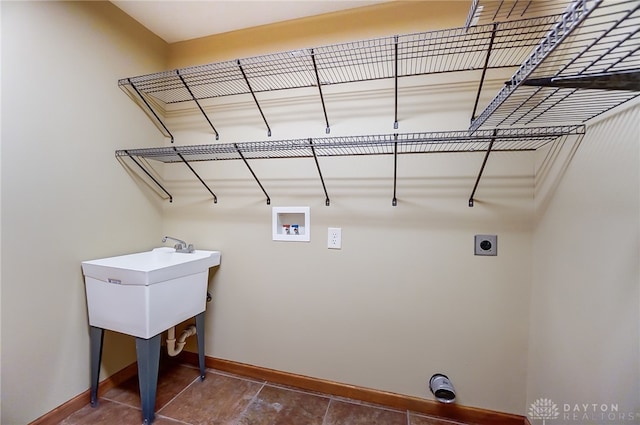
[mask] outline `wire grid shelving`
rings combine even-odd
[[[438,73],[482,69],[489,43],[495,26],[491,24],[467,28],[459,28],[395,36],[284,52],[185,68],[119,80],[119,86],[129,89],[133,84],[141,94],[155,98],[161,103],[168,104],[208,99],[217,97],[250,93],[250,89],[256,93],[278,90],[336,84]],[[519,66],[528,53],[556,22],[556,17],[543,17],[534,19],[497,23],[492,58],[488,68]],[[185,86],[191,89],[192,95]]]
[[[116,151],[116,157],[135,156],[165,163],[179,163],[184,161],[212,161],[250,159],[294,158],[307,158],[315,156],[322,157],[391,154],[403,154],[486,151],[490,142],[494,141],[493,151],[512,151],[535,150],[563,135],[575,135],[584,134],[584,126],[559,126],[555,127],[540,127],[481,130],[475,132],[459,131],[392,134],[298,139],[234,143],[219,143],[203,145],[192,145],[120,150]]]
[[[516,151],[535,150],[561,137],[584,135],[584,125],[551,127],[480,130],[474,132],[458,131],[316,138],[269,141],[162,147],[155,148],[116,150],[116,158],[130,158],[172,201],[173,197],[153,175],[141,159],[167,163],[184,163],[208,191],[217,204],[217,196],[191,166],[189,162],[208,161],[242,160],[249,170],[270,204],[270,197],[247,160],[284,158],[314,158],[318,172],[325,194],[325,205],[330,206],[330,200],[318,157],[329,157],[369,155],[394,155],[393,197],[392,206],[397,205],[396,191],[397,179],[397,156],[403,154],[458,152],[485,152],[485,158],[469,200],[469,206],[473,206],[475,193],[489,153],[499,151]]]
[[[270,134],[268,119],[263,112],[257,95],[265,92],[312,87],[318,87],[328,134],[330,126],[321,88],[332,85],[386,79],[395,80],[396,97],[395,128],[397,128],[398,78],[442,73],[515,67],[519,66],[531,50],[556,22],[558,16],[547,16],[464,28],[464,27],[380,38],[290,51],[179,69],[135,77],[120,79],[118,83],[150,116],[167,137],[173,137],[162,121],[160,110],[166,109],[167,105],[195,102],[210,123],[217,137],[218,133],[201,105],[201,101],[227,96],[251,94]]]
[[[554,125],[568,123],[582,123],[640,95],[637,82],[640,69],[640,0],[623,0],[576,1],[563,17],[535,49],[514,75],[484,110],[472,123],[471,128],[488,127],[539,125]],[[635,86],[627,90],[616,90],[528,85],[529,82],[542,81],[552,84],[571,79],[606,78],[610,81],[626,76],[629,81],[635,81]]]
[[[574,0],[562,15],[541,16],[477,25],[468,21],[465,27],[310,48],[186,68],[118,80],[119,85],[147,113],[162,132],[174,142],[174,138],[157,111],[173,104],[195,102],[218,139],[218,133],[200,101],[227,96],[251,94],[271,137],[271,131],[257,95],[264,92],[313,87],[318,89],[328,133],[329,123],[322,90],[325,86],[383,79],[395,80],[395,129],[398,122],[398,78],[405,77],[477,70],[482,70],[470,129],[463,131],[341,137],[286,140],[120,150],[115,152],[118,158],[129,158],[172,199],[170,195],[148,169],[148,160],[169,163],[184,162],[217,201],[217,197],[188,163],[196,161],[243,160],[270,203],[267,193],[247,160],[275,158],[314,158],[325,192],[327,206],[329,201],[318,158],[331,156],[394,155],[405,154],[445,152],[486,152],[469,203],[470,207],[490,152],[535,150],[560,137],[584,134],[583,122],[635,97],[640,93],[636,80],[640,66],[640,42],[638,36],[640,24],[639,0]],[[520,66],[518,70],[480,115],[475,114],[487,70]],[[555,12],[562,2],[541,0],[536,2],[512,0],[503,8],[504,1],[492,12],[494,20],[507,10],[506,18]],[[599,90],[554,86],[554,78],[605,75],[605,89],[611,78],[631,82],[631,89]],[[473,20],[483,2],[474,0],[469,16]],[[394,168],[394,206],[396,180]]]

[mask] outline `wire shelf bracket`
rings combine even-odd
[[[471,117],[471,123],[476,118],[476,114],[480,97],[484,83],[489,62],[497,30],[497,24],[494,24],[489,43],[487,50],[486,58],[483,67],[480,82],[478,88],[476,97]]]
[[[240,60],[237,60],[237,64],[240,71],[247,85],[249,91],[253,98],[256,105],[265,124],[267,128],[267,136],[270,137],[271,135],[271,129],[264,114],[249,80],[242,65]]]
[[[393,128],[397,130],[399,125],[398,120],[398,36],[395,36],[394,41],[395,39],[394,46],[394,104],[395,102],[394,111],[395,111]]]
[[[325,131],[326,135],[330,133],[330,127],[328,118],[324,99],[322,89],[322,85],[319,76],[318,68],[316,60],[315,55],[314,49],[311,49],[311,55],[314,71],[318,89],[324,115],[326,126]]]
[[[270,206],[271,200],[271,199],[253,170],[244,155],[242,151],[237,143],[234,143],[233,145],[238,154],[249,170],[255,180],[264,194],[266,198],[266,204]]]
[[[156,125],[161,131],[164,130],[164,135],[170,138],[171,143],[174,143],[174,137],[165,124],[160,118],[158,114],[143,95],[132,81],[128,78],[128,82],[138,96],[143,102],[147,109],[151,114],[151,115],[155,120]]]
[[[330,206],[330,198],[329,198],[325,183],[319,163],[315,149],[313,145],[313,141],[310,137],[309,142],[309,146],[312,151],[315,162],[317,168],[324,192],[325,196],[325,206]]]
[[[180,152],[179,153],[177,149],[174,145],[173,148],[176,154],[184,163],[196,177],[208,191],[212,196],[215,204],[216,202],[217,204],[217,197],[215,194],[203,180],[192,167],[189,163]]]
[[[180,70],[176,70],[176,73],[183,84],[185,88],[189,93],[195,103],[207,122],[213,131],[215,135],[216,140],[219,140],[219,134],[197,99],[194,95],[192,91],[187,84],[183,76],[181,75]]]
[[[393,136],[395,140],[394,143],[394,149],[393,153],[394,157],[394,165],[393,186],[393,191],[392,206],[397,206],[397,198],[396,194],[397,184],[397,165],[398,149],[397,134]]]
[[[149,171],[144,167],[130,154],[128,150],[119,151],[131,159],[149,178],[169,197],[169,203],[173,202],[173,198],[171,194],[167,191]],[[115,156],[121,156],[123,155],[118,155],[118,151]]]
[[[471,194],[468,201],[468,206],[473,208],[474,204],[474,197],[477,189],[489,156],[491,152],[496,139],[497,131],[498,130],[494,130],[494,131],[485,155],[478,175]]]

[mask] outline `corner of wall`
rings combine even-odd
[[[640,392],[640,366],[637,360],[640,356],[640,265],[640,148],[638,142],[640,115],[639,102],[634,102],[588,124],[586,134],[582,139],[564,141],[550,147],[539,154],[536,181],[536,225],[533,238],[533,273],[527,381],[527,404],[533,410],[536,403],[552,403],[556,408],[555,424],[592,423],[639,423],[637,396]],[[530,410],[533,419],[543,419]],[[615,417],[609,416],[615,407]]]

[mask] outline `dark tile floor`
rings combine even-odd
[[[255,380],[209,369],[204,381],[199,380],[199,371],[192,366],[174,363],[161,367],[157,389],[155,425],[451,425],[456,423],[428,417],[412,412],[391,409],[348,399],[304,391],[267,382]],[[137,377],[133,378],[99,396],[99,405],[94,409],[89,404],[66,418],[58,425],[138,425],[142,423]]]

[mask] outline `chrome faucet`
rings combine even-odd
[[[169,239],[174,241],[177,242],[174,246],[176,252],[183,253],[193,253],[195,249],[193,245],[194,244],[188,244],[184,241],[168,236],[164,236],[162,240],[163,244],[164,243]]]

